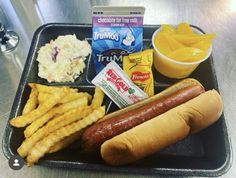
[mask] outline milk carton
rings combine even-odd
[[[126,55],[133,52],[141,51],[143,44],[143,17],[145,9],[144,7],[125,7],[103,6],[94,6],[93,9],[93,18],[92,16],[93,30],[92,45],[93,55],[92,55],[94,63],[96,69],[96,73],[102,70],[110,61],[114,61],[122,67],[122,56]]]

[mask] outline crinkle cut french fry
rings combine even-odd
[[[26,128],[24,131],[24,134],[25,138],[29,138],[34,133],[49,120],[55,116],[57,114],[53,111],[55,110],[53,109],[51,110],[42,116],[38,118],[38,119],[33,122],[28,126]]]
[[[63,104],[69,102],[70,102],[77,99],[82,97],[87,96],[89,101],[91,101],[92,96],[89,94],[85,92],[80,92],[78,93],[74,92],[70,92],[63,98],[62,99],[59,103]],[[40,92],[38,96],[38,100],[40,104],[43,103],[43,102],[48,100],[48,99],[51,95],[51,94],[43,92]]]
[[[65,96],[68,91],[68,89],[64,88],[56,92],[49,98],[47,102],[45,102],[38,106],[38,108],[22,116],[19,116],[10,120],[10,124],[13,126],[18,127],[24,127],[29,124],[31,123],[39,117],[46,113],[48,111],[54,106]]]
[[[70,92],[78,92],[78,89],[73,89],[67,86],[60,87],[56,86],[49,86],[38,84],[35,83],[35,85],[37,89],[39,92],[43,92],[53,94],[59,90],[63,88],[67,88]]]
[[[27,157],[27,160],[28,166],[32,166],[34,163],[38,162],[39,159],[45,155],[48,151],[53,145],[76,132],[77,132],[86,127],[97,121],[98,119],[102,118],[105,114],[105,107],[103,106],[94,110],[93,112],[83,119],[66,126],[59,129],[51,133],[36,144],[30,151]]]
[[[88,101],[91,102],[92,101],[92,97],[89,93],[85,92],[88,98]]]
[[[96,86],[95,91],[91,105],[93,109],[94,108],[95,109],[101,106],[103,102],[104,96],[104,94],[102,90],[98,87],[97,88]]]
[[[88,104],[88,98],[85,96],[73,101],[60,105],[59,106],[52,109],[42,116],[38,118],[38,119],[33,122],[25,129],[24,134],[26,138],[30,137],[36,131],[53,117],[57,114],[62,114],[72,109],[79,108],[77,107],[87,106]]]
[[[49,99],[52,94],[44,92],[39,92],[38,97],[38,103],[41,104],[45,101],[49,100],[48,99],[48,97]],[[64,98],[65,98],[65,97],[64,96]]]
[[[18,154],[22,157],[28,156],[27,155],[28,153],[31,148],[40,140],[44,137],[48,135],[49,133],[54,131],[55,130],[67,125],[78,120],[82,119],[82,118],[87,116],[88,114],[92,112],[92,108],[90,106],[86,106],[84,107],[80,107],[69,111],[62,115],[51,120],[44,126],[39,129],[30,137],[25,139],[21,145],[17,150]]]
[[[37,107],[38,101],[37,99],[38,93],[37,89],[34,84],[31,84],[30,87],[31,87],[31,91],[29,97],[29,98],[26,103],[22,112],[23,115],[28,113],[35,109]]]
[[[90,102],[90,99],[91,101],[92,96],[86,92],[80,92],[78,93],[72,92],[70,93],[61,100],[60,103],[66,103],[82,97],[86,96]]]
[[[66,147],[74,142],[80,138],[82,134],[82,131],[79,131],[69,136],[58,142],[54,145],[51,147],[50,148],[47,153],[53,153],[58,151]]]

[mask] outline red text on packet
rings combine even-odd
[[[112,69],[109,69],[106,73],[106,77],[108,82],[109,81],[114,84],[117,90],[118,91],[123,92],[121,93],[126,92],[127,92],[129,88],[128,84]]]
[[[139,71],[136,71],[132,73],[131,80],[134,81],[141,81],[142,82],[150,78],[150,72],[148,72],[144,73]]]

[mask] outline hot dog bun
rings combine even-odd
[[[150,99],[146,100],[145,105],[141,105],[137,102],[138,108],[132,108],[132,110],[129,110],[118,115],[110,114],[113,116],[106,119],[101,122],[97,123],[85,130],[82,136],[81,141],[82,150],[85,152],[95,152],[100,150],[100,146],[107,140],[128,130],[169,110],[175,107],[188,101],[204,92],[205,92],[204,88],[201,84],[189,79],[179,83],[173,87],[168,88],[167,91],[165,90],[161,93],[156,95]]]
[[[163,114],[158,116],[135,127],[103,143],[101,147],[101,155],[104,160],[108,163],[112,165],[118,165],[127,164],[142,158],[160,150],[183,139],[192,133],[196,132],[205,128],[217,121],[222,113],[223,107],[222,101],[220,96],[217,91],[213,90],[206,92],[191,100],[168,111]]]

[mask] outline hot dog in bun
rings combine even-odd
[[[185,138],[190,134],[198,131],[203,129],[207,127],[216,121],[220,116],[223,110],[223,106],[221,98],[217,91],[212,90],[206,92],[195,98],[183,104],[172,109],[161,115],[157,116],[152,119],[129,130],[109,140],[102,144],[101,149],[101,155],[104,160],[108,163],[112,165],[120,165],[130,163],[137,160],[149,155],[160,150]]]
[[[93,152],[100,151],[102,158],[108,163],[114,165],[120,165],[129,163],[153,153],[184,138],[191,133],[196,132],[214,123],[220,116],[223,108],[221,99],[219,94],[214,90],[206,92],[203,86],[196,79],[186,79],[175,84],[158,94],[120,110],[107,115],[101,119],[101,121],[86,129],[82,136],[81,142],[83,151],[88,152]]]

